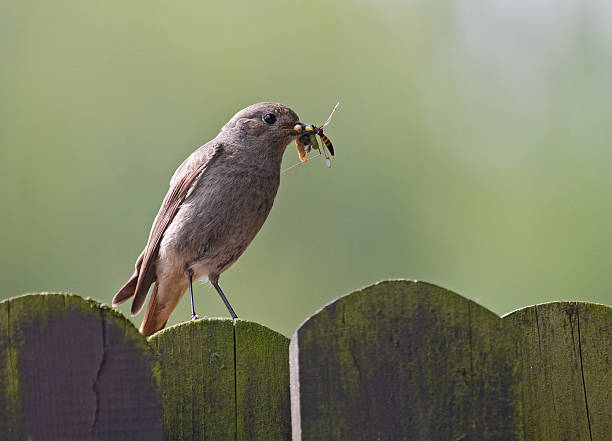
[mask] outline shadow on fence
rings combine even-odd
[[[483,441],[488,440],[605,440],[612,431],[612,308],[589,303],[559,302],[523,308],[502,318],[475,303],[445,289],[421,282],[388,280],[337,299],[307,319],[289,339],[259,324],[242,320],[206,319],[173,326],[146,340],[125,317],[111,309],[73,295],[43,294],[19,296],[0,303],[0,439],[13,441],[98,440],[238,440],[242,441],[401,440]]]

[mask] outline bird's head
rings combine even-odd
[[[222,129],[221,134],[238,141],[246,148],[270,149],[281,154],[289,143],[296,139],[298,132],[293,128],[300,123],[298,115],[290,108],[282,104],[273,102],[261,102],[250,106],[236,113]]]

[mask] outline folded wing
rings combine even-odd
[[[222,150],[222,146],[211,142],[200,148],[184,161],[174,174],[170,184],[170,188],[154,221],[147,244],[137,261],[135,267],[135,272],[128,282],[124,285],[114,297],[112,304],[115,306],[134,296],[130,314],[135,315],[142,309],[151,284],[156,280],[155,262],[157,258],[161,241],[166,230],[172,221],[196,180],[214,161]]]

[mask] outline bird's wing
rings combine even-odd
[[[174,218],[177,212],[190,190],[194,182],[219,155],[222,150],[222,145],[218,143],[211,143],[202,147],[185,160],[177,170],[171,180],[170,188],[154,221],[147,244],[142,254],[142,262],[134,291],[134,298],[131,309],[132,315],[138,314],[144,304],[150,286],[156,279],[155,265],[161,241],[166,230]]]

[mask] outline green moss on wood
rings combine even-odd
[[[430,284],[404,281],[391,281],[377,284],[343,297],[329,304],[309,319],[296,331],[291,346],[292,401],[294,420],[294,440],[417,439],[442,439],[515,440],[520,437],[518,395],[513,376],[516,368],[516,347],[510,332],[499,317],[461,296]]]
[[[580,356],[578,348],[577,308],[575,303],[552,303],[522,309],[506,317],[506,321],[516,326],[519,331],[519,342],[521,366],[521,382],[523,389],[524,428],[526,439],[536,441],[556,439],[589,440],[580,367]]]
[[[591,436],[593,440],[607,439],[612,433],[612,308],[602,305],[587,303],[578,303],[578,315],[580,326],[580,346],[583,378],[587,403],[589,412]]]
[[[125,340],[125,344],[129,344],[145,359],[150,360],[151,368],[151,383],[156,388],[160,389],[160,363],[155,350],[149,343],[146,337],[142,335],[129,319],[128,319],[116,309],[103,304],[99,304],[93,299],[88,298],[83,302],[71,302],[71,304],[76,304],[83,312],[98,315],[109,325],[113,325],[120,329]],[[80,299],[80,296],[70,296],[76,299]]]
[[[21,439],[21,396],[19,390],[19,375],[17,367],[17,350],[11,345],[9,329],[10,323],[10,313],[8,300],[0,302],[0,433],[5,434],[6,439]]]
[[[291,376],[288,372],[288,339],[254,322],[213,319],[189,322],[164,330],[147,341],[126,318],[113,309],[70,294],[27,295],[0,302],[0,432],[12,439],[22,439],[23,410],[29,407],[23,395],[32,379],[24,377],[24,355],[36,373],[36,355],[49,330],[63,326],[62,321],[75,312],[101,324],[99,336],[91,340],[103,350],[115,344],[118,359],[138,353],[136,364],[145,362],[146,375],[162,393],[165,440],[290,440],[288,381],[292,380],[294,440],[359,439],[543,440],[556,439],[587,440],[606,439],[612,430],[612,308],[586,303],[560,302],[524,308],[501,319],[475,303],[442,288],[420,282],[394,281],[380,283],[337,299],[317,312],[298,329],[291,342]],[[136,378],[120,368],[116,384],[130,384]],[[97,354],[92,375],[100,380],[102,360]],[[142,439],[158,439],[154,429]],[[84,328],[73,321],[69,332]],[[81,369],[91,365],[93,360],[84,360]],[[144,425],[155,426],[155,416]],[[83,393],[93,393],[89,385]]]
[[[259,324],[236,319],[235,325],[236,347],[236,380],[237,402],[237,441],[246,441],[263,440],[270,441],[289,441],[291,436],[289,389],[288,338]]]
[[[107,418],[113,411],[108,405],[113,388],[123,392],[126,384],[137,389],[143,374],[153,380],[152,369],[156,363],[154,351],[126,318],[109,308],[72,294],[45,294],[21,295],[0,303],[0,395],[7,396],[7,411],[0,412],[0,433],[25,433],[36,438],[38,433],[47,433],[47,439],[69,438],[84,427],[103,433],[111,427]],[[44,404],[50,400],[48,392],[39,397],[39,385],[41,390],[57,390],[59,395],[52,399],[61,404],[63,411],[71,414],[71,424],[60,425],[50,417],[45,417]],[[145,386],[152,399],[148,403],[152,408],[139,413],[150,418],[151,436],[146,439],[155,439],[155,391]],[[120,372],[123,359],[133,369],[126,369],[124,377],[113,384],[112,377],[103,377],[104,372]],[[119,437],[125,427],[117,420],[112,426],[113,432]],[[63,390],[82,392],[82,396],[61,397]],[[67,389],[53,388],[54,383],[67,385]],[[161,422],[158,431],[161,437]],[[10,439],[21,439],[18,435]],[[128,360],[137,361],[133,365]],[[73,363],[68,360],[80,360]],[[161,410],[157,418],[161,419]],[[122,402],[117,407],[127,404]]]
[[[204,319],[199,321],[188,322],[166,329],[152,336],[149,341],[159,354],[160,360],[160,382],[162,398],[165,440],[183,440],[187,441],[198,440],[234,440],[236,435],[234,348],[234,332],[232,319]]]
[[[612,351],[612,309],[601,305],[572,302],[555,302],[520,309],[504,318],[519,330],[519,342],[521,365],[521,381],[523,392],[525,439],[536,441],[555,439],[585,440],[606,439],[612,431],[612,363],[609,355]]]

